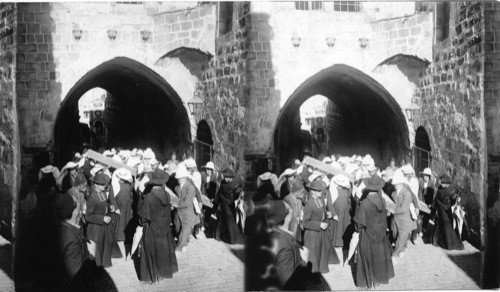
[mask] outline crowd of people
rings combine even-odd
[[[60,171],[56,166],[48,165],[40,169],[38,183],[34,191],[26,195],[20,203],[21,236],[22,242],[18,248],[22,254],[18,259],[22,286],[21,290],[55,289],[88,291],[94,289],[92,278],[98,270],[112,265],[112,258],[133,257],[139,261],[139,280],[150,283],[172,277],[178,270],[176,252],[186,252],[190,242],[207,233],[219,240],[231,243],[244,243],[243,233],[245,214],[240,212],[243,208],[234,202],[241,202],[243,185],[230,168],[220,172],[211,161],[202,167],[202,174],[198,170],[195,160],[190,156],[180,163],[174,153],[164,165],[157,160],[154,152],[149,148],[145,150],[101,150],[101,159],[86,155],[88,149],[84,149],[83,155],[76,153],[74,159],[66,163]],[[106,159],[111,159],[117,163],[105,163]],[[236,212],[241,216],[232,216]]]
[[[247,229],[247,270],[246,281],[248,290],[262,290],[270,287],[287,290],[304,290],[309,278],[329,272],[329,264],[350,264],[355,271],[355,283],[358,287],[369,288],[388,283],[395,275],[393,263],[404,260],[405,250],[423,242],[421,236],[430,235],[430,243],[446,249],[465,249],[462,240],[467,232],[463,209],[460,205],[460,188],[452,183],[448,174],[438,176],[426,167],[418,178],[410,163],[397,167],[393,158],[387,168],[381,169],[375,165],[374,159],[369,155],[363,157],[356,155],[350,157],[333,155],[322,159],[323,165],[329,165],[332,171],[321,171],[296,159],[294,166],[285,170],[280,176],[268,172],[259,176],[257,189],[252,199],[255,212],[246,220],[253,229]]]
[[[19,260],[25,263],[16,274],[23,275],[23,288],[92,290],[94,273],[99,268],[112,266],[112,258],[133,257],[137,262],[139,280],[150,283],[172,277],[178,270],[176,252],[187,252],[190,242],[205,235],[230,244],[246,244],[246,289],[263,290],[268,287],[289,290],[304,290],[307,277],[329,272],[329,264],[350,264],[356,269],[355,282],[358,287],[370,288],[379,284],[387,284],[395,274],[393,262],[403,260],[406,248],[419,243],[424,232],[431,234],[431,243],[447,249],[464,249],[462,239],[467,231],[458,189],[446,174],[438,177],[427,167],[418,179],[413,168],[409,163],[396,168],[394,159],[386,169],[379,169],[371,156],[325,157],[321,162],[334,171],[324,172],[298,160],[279,176],[268,171],[257,176],[255,192],[248,191],[242,179],[230,167],[222,171],[211,161],[202,166],[200,172],[192,156],[178,162],[174,152],[165,165],[157,160],[154,152],[149,148],[145,150],[101,150],[102,157],[115,161],[116,168],[88,155],[79,153],[61,169],[48,165],[40,169],[38,186],[20,202],[21,239]]]

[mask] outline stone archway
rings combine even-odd
[[[300,144],[300,123],[296,123],[300,107],[306,100],[315,95],[322,95],[333,101],[342,115],[342,125],[345,135],[342,139],[344,144],[340,152],[346,155],[371,153],[378,165],[385,164],[392,156],[399,160],[410,152],[409,140],[409,133],[406,119],[400,106],[387,90],[372,78],[358,70],[346,65],[335,65],[321,71],[308,79],[295,90],[282,108],[278,117],[274,132],[273,151],[278,160],[278,167],[282,170],[291,164],[295,158],[301,158],[302,154],[296,146]]]
[[[164,161],[173,150],[179,153],[183,153],[191,143],[190,124],[186,109],[177,93],[163,78],[141,63],[125,57],[117,57],[98,66],[90,71],[79,80],[68,93],[60,107],[56,119],[54,131],[54,147],[56,164],[60,165],[71,159],[74,152],[80,151],[81,143],[76,130],[79,126],[78,117],[78,100],[89,90],[98,87],[108,91],[113,97],[116,106],[108,114],[106,124],[113,138],[106,147],[141,148],[151,147],[157,154],[158,159]]]

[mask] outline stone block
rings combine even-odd
[[[40,32],[40,24],[38,23],[28,23],[27,26],[27,32],[31,34],[39,34]]]
[[[193,23],[193,27],[196,28],[202,28],[204,24],[204,22],[201,18],[200,20],[195,20]]]
[[[386,22],[383,25],[383,29],[386,30],[391,30],[395,29],[395,23],[394,21],[390,21],[390,20]]]
[[[40,2],[36,3],[19,3],[18,6],[18,10],[22,12],[40,12],[42,11]]]
[[[419,35],[421,32],[421,28],[419,27],[412,27],[411,30],[411,35],[414,36]]]
[[[181,27],[182,26],[178,23],[174,23],[172,26],[172,32],[176,32],[180,31]]]
[[[192,23],[190,22],[185,22],[181,23],[181,29],[184,30],[188,30],[192,28]]]
[[[35,54],[35,62],[46,62],[48,58],[47,59],[47,54],[45,53],[39,53]]]
[[[46,44],[41,43],[43,44],[38,44],[37,47],[39,53],[44,53],[48,52],[48,45]]]
[[[398,36],[401,37],[407,37],[409,34],[409,29],[402,29],[398,31]]]
[[[177,14],[170,14],[165,16],[165,22],[171,24],[176,23],[178,20],[179,15]]]

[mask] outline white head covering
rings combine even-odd
[[[312,182],[313,181],[322,175],[322,173],[316,170],[308,177],[309,182]]]
[[[332,178],[331,182],[336,185],[342,187],[346,188],[350,188],[351,187],[349,178],[346,176],[342,174],[337,174]]]
[[[90,171],[92,177],[96,175],[99,171],[103,170],[106,168],[101,164],[96,164]]]
[[[129,166],[134,167],[141,163],[141,159],[137,157],[130,157],[127,162],[126,164]]]
[[[401,169],[399,169],[395,171],[394,174],[392,181],[392,184],[395,185],[399,184],[403,184],[407,183],[407,179],[404,176],[403,171],[402,173]]]
[[[144,160],[151,160],[156,158],[154,153],[151,148],[148,148],[144,151],[143,156]]]
[[[128,169],[124,168],[119,168],[112,174],[111,183],[113,190],[114,195],[116,198],[116,196],[120,191],[120,186],[119,181],[120,179],[126,181],[130,183],[132,182],[132,175]]]
[[[373,158],[370,156],[369,155],[365,156],[362,160],[362,166],[367,167],[371,166],[375,164]]]
[[[415,174],[415,172],[412,166],[408,164],[405,165],[400,168],[400,169],[403,173],[404,174],[406,175]]]
[[[291,176],[296,174],[296,170],[290,169],[292,168],[288,168],[280,175],[279,180],[280,181],[285,177]]]
[[[177,179],[183,178],[190,177],[190,174],[184,164],[180,163],[177,166],[177,170],[175,176],[176,180]]]
[[[202,167],[202,168],[214,170],[215,168],[215,166],[213,162],[212,161],[208,161],[210,162],[207,162],[205,166]]]
[[[184,161],[186,168],[197,168],[197,166],[195,160],[191,158],[189,158]]]
[[[59,172],[58,168],[51,165],[48,165],[40,169],[39,174],[39,180],[41,179],[44,174],[52,174],[56,180],[59,176]]]
[[[420,173],[423,175],[425,175],[432,176],[432,172],[430,168],[425,168],[423,172]]]

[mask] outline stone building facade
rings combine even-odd
[[[343,126],[341,137],[354,154],[372,153],[378,166],[385,167],[391,157],[407,160],[415,143],[415,133],[421,128],[428,136],[432,169],[438,174],[448,172],[462,190],[473,244],[498,256],[498,242],[491,232],[498,222],[493,209],[498,205],[500,162],[499,132],[500,8],[498,2],[405,3],[349,2],[358,7],[350,11],[339,11],[339,2],[300,2],[274,2],[158,2],[133,2],[99,3],[1,3],[0,12],[12,30],[1,26],[0,43],[1,97],[2,111],[0,118],[0,212],[5,226],[13,221],[19,186],[28,182],[27,178],[46,163],[63,164],[81,142],[73,131],[78,100],[88,90],[99,87],[111,93],[124,111],[114,113],[113,130],[125,123],[129,130],[114,136],[131,135],[133,141],[151,142],[164,163],[170,152],[188,153],[196,142],[198,125],[209,125],[212,159],[220,168],[231,167],[250,184],[265,170],[281,171],[302,154],[294,146],[300,139],[299,107],[309,97],[320,94],[329,98],[338,108]],[[404,110],[414,103],[421,108],[411,120]],[[196,99],[203,101],[192,112],[187,104]]]

